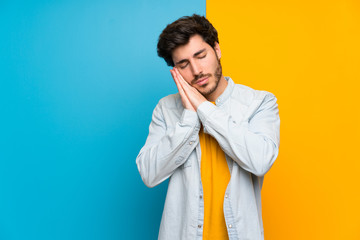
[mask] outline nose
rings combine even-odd
[[[191,65],[192,72],[194,76],[195,76],[199,75],[202,71],[201,67],[198,63],[194,62],[192,62]]]

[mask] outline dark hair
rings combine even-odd
[[[172,59],[172,54],[173,50],[179,46],[186,45],[189,41],[190,37],[198,34],[202,37],[204,41],[214,48],[215,46],[215,42],[219,42],[218,38],[218,34],[216,30],[212,25],[205,17],[195,14],[191,16],[187,16],[183,17],[168,25],[166,27],[160,35],[159,40],[157,46],[157,50],[158,56],[164,58],[168,66],[174,66],[174,63]]]

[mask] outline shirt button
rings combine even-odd
[[[201,228],[203,226],[199,224],[198,227],[199,228]]]
[[[203,197],[202,195],[199,196],[201,200]]]
[[[228,194],[225,194],[225,198],[228,198]]]
[[[232,228],[232,225],[230,224],[227,226],[230,228]]]
[[[189,144],[192,145],[193,143],[193,141],[190,141]]]

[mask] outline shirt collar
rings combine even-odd
[[[230,97],[235,84],[231,78],[229,77],[225,77],[225,80],[228,81],[228,84],[224,91],[215,101],[216,105],[219,106],[221,105]]]

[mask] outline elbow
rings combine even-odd
[[[143,179],[144,184],[149,188],[152,188],[156,186],[158,184],[154,184],[153,182],[146,181]]]
[[[144,183],[148,188],[152,188],[158,185],[158,183],[148,177],[146,177],[142,175],[141,176],[141,177]]]
[[[270,169],[272,165],[273,164],[265,164],[257,168],[252,171],[253,174],[259,177],[263,177]]]
[[[259,177],[263,177],[271,168],[275,161],[278,155],[278,148],[276,144],[272,144],[272,147],[269,148],[272,150],[266,151],[264,152],[258,161],[254,161],[258,163],[258,164],[253,167],[253,169],[252,173],[257,176]]]
[[[136,161],[137,167],[140,174],[142,180],[147,187],[152,188],[158,185],[158,183],[154,177],[151,177],[151,174],[147,171],[145,170],[149,168],[147,168],[141,164],[141,161]]]
[[[161,178],[161,176],[151,173],[150,173],[146,171],[142,171],[140,168],[139,170],[142,180],[147,187],[152,188],[158,185],[166,179],[167,178]]]

